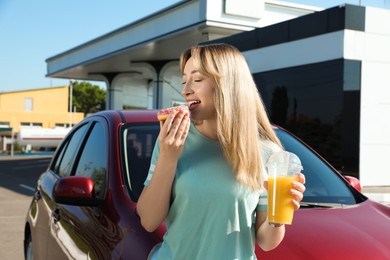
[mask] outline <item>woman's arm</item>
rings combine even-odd
[[[168,213],[169,209],[171,195],[172,185],[175,176],[177,163],[184,146],[185,140],[189,131],[190,123],[188,116],[183,112],[179,113],[175,118],[175,112],[172,112],[165,122],[160,122],[160,133],[158,138],[160,151],[156,164],[152,179],[150,181],[149,185],[144,188],[139,198],[137,206],[137,211],[141,219],[141,223],[146,230],[150,232],[154,231],[165,219]]]
[[[268,224],[267,217],[267,212],[265,211],[257,211],[256,220],[256,238],[257,242],[261,248],[265,251],[268,251],[273,249],[277,247],[283,239],[284,237],[285,231],[285,227],[286,226],[282,225],[278,227],[272,227]]]
[[[277,247],[283,239],[285,234],[285,226],[281,225],[277,227],[273,227],[268,223],[267,218],[267,211],[257,211],[256,220],[256,239],[258,244],[264,251],[268,251],[273,249]],[[290,192],[292,196],[292,202],[294,206],[295,210],[298,210],[300,206],[299,202],[302,200],[305,189],[305,176],[301,173],[299,173],[299,182],[293,182],[292,188]],[[268,181],[264,181],[264,185],[267,190],[268,187]]]
[[[164,220],[168,214],[173,180],[175,175],[176,167],[176,163],[169,158],[164,158],[165,156],[160,154],[159,158],[158,158],[153,176],[148,186],[145,186],[139,198],[137,206],[137,211],[141,219],[141,223],[146,230],[150,232],[154,231]]]

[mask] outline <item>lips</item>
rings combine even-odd
[[[202,102],[199,100],[191,100],[193,101],[188,101],[187,104],[190,110],[195,108]]]

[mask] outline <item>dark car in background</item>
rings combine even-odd
[[[108,111],[100,112],[86,118],[74,127],[58,148],[48,168],[38,179],[36,189],[26,217],[24,236],[25,259],[147,259],[151,250],[162,241],[166,228],[163,223],[155,232],[150,233],[144,230],[136,211],[137,201],[147,174],[152,152],[159,130],[155,109],[146,111]],[[360,182],[355,178],[341,176],[336,170],[313,151],[290,133],[280,128],[274,127],[286,150],[298,155],[303,163],[306,180],[306,189],[300,209],[295,213],[293,225],[286,227],[286,237],[277,249],[265,253],[257,246],[256,252],[259,259],[390,259],[390,207],[374,202],[360,193]]]

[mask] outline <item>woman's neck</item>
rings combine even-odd
[[[198,131],[204,135],[205,136],[213,140],[218,140],[217,129],[217,124],[215,120],[201,120],[203,121],[198,121],[194,122],[194,124]]]

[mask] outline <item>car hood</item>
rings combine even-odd
[[[313,208],[307,209],[303,208],[296,212],[292,226],[286,226],[286,234],[284,239],[280,245],[275,249],[268,252],[260,252],[259,259],[282,259],[287,256],[289,260],[296,259],[376,259],[390,259],[390,243],[389,239],[390,229],[390,207],[369,200],[357,205],[338,208]]]

